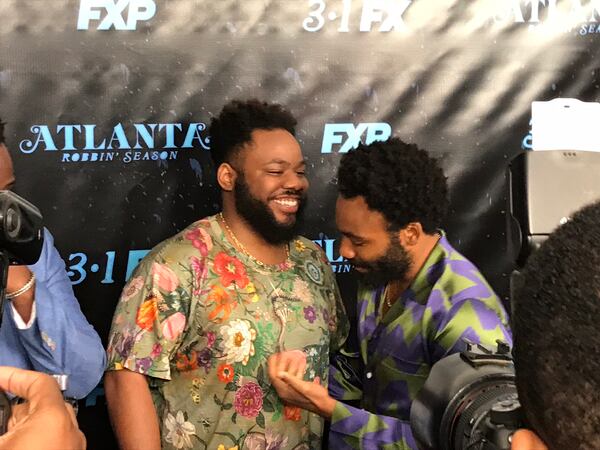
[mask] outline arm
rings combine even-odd
[[[495,347],[498,339],[504,340],[512,347],[512,336],[507,321],[506,313],[499,299],[495,296],[485,300],[469,298],[453,303],[449,311],[439,317],[433,316],[428,329],[429,354],[432,365],[445,356],[465,350],[465,338],[470,341]]]
[[[329,436],[329,447],[337,449],[375,449],[391,447],[401,450],[416,450],[417,446],[413,438],[409,423],[395,418],[371,413],[365,410],[348,405],[334,399],[328,394],[327,389],[316,383],[304,381],[300,378],[285,372],[280,372],[278,376],[281,381],[294,391],[294,395],[289,395],[283,399],[287,402],[314,412],[332,421]],[[306,407],[306,402],[310,402],[310,406]],[[282,395],[286,395],[284,390]]]
[[[105,374],[104,385],[111,422],[119,443],[122,450],[159,450],[161,445],[158,418],[152,400],[146,377],[144,375],[127,370],[110,371]]]
[[[161,429],[164,425],[163,419],[169,406],[167,399],[161,398],[161,394],[155,390],[156,383],[168,382],[171,378],[171,357],[179,348],[188,317],[190,301],[190,294],[181,283],[177,273],[169,267],[161,256],[154,252],[142,261],[125,287],[115,310],[107,347],[108,363],[104,384],[112,423],[121,446],[124,450],[141,449],[159,449],[161,445]],[[186,279],[186,286],[192,284]],[[179,263],[173,262],[174,267]]]
[[[65,269],[65,264],[53,244],[52,235],[45,229],[44,245],[39,261],[34,265],[20,268],[21,277],[29,271],[36,275],[35,286],[25,294],[14,299],[12,319],[17,329],[18,338],[26,352],[34,370],[52,374],[64,374],[69,375],[67,396],[81,398],[88,394],[99,382],[105,366],[105,354],[100,338],[83,314],[75,297]],[[32,322],[25,327],[19,326],[15,320],[17,313],[25,324],[32,318]]]

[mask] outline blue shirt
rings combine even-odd
[[[53,237],[45,228],[43,249],[37,263],[27,267],[35,276],[35,318],[30,327],[20,330],[15,323],[10,301],[5,301],[0,334],[0,365],[12,366],[52,374],[63,374],[68,375],[67,397],[84,398],[100,381],[105,365],[105,354],[100,338],[81,311],[65,269],[65,264],[53,244]]]

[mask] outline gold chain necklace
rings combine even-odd
[[[267,267],[270,266],[261,261],[255,258],[237,238],[229,226],[224,217],[222,211],[218,215],[221,222],[225,228],[231,238],[237,247],[249,258],[258,265],[262,267]],[[289,243],[285,246],[286,252],[286,259],[285,263],[289,265],[290,259]]]
[[[383,299],[389,310],[390,309],[397,299],[397,298],[392,297],[393,291],[393,282],[388,282],[386,286],[382,295],[383,295]]]

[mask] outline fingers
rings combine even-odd
[[[522,430],[517,431],[512,438],[511,450],[547,450],[546,446],[536,434],[529,430]]]
[[[289,386],[299,393],[308,398],[310,397],[306,394],[310,393],[308,387],[307,389],[307,384],[311,384],[313,383],[306,382],[299,378],[290,374],[289,372],[281,371],[278,375],[280,379],[286,383]]]
[[[292,351],[280,352],[269,357],[268,362],[268,372],[271,380],[276,380],[278,373],[284,371],[296,377],[303,378],[307,365],[306,354],[299,350],[294,350]]]
[[[36,372],[10,367],[0,367],[0,389],[4,390],[29,401],[30,408],[34,408],[41,403],[45,404],[63,402],[63,399],[59,388],[55,380],[48,375]]]

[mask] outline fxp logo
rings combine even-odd
[[[360,123],[356,125],[349,123],[339,123],[335,124],[325,124],[321,153],[332,153],[334,146],[339,145],[338,153],[344,153],[358,146],[364,134],[364,143],[367,145],[375,141],[380,141],[388,139],[391,135],[392,131],[391,126],[387,123]]]
[[[154,0],[81,0],[77,28],[79,30],[86,30],[90,28],[90,21],[98,21],[97,30],[109,30],[112,26],[116,30],[135,30],[138,21],[145,21],[150,19],[155,15],[156,7]],[[125,20],[124,14],[127,10],[127,16]]]

